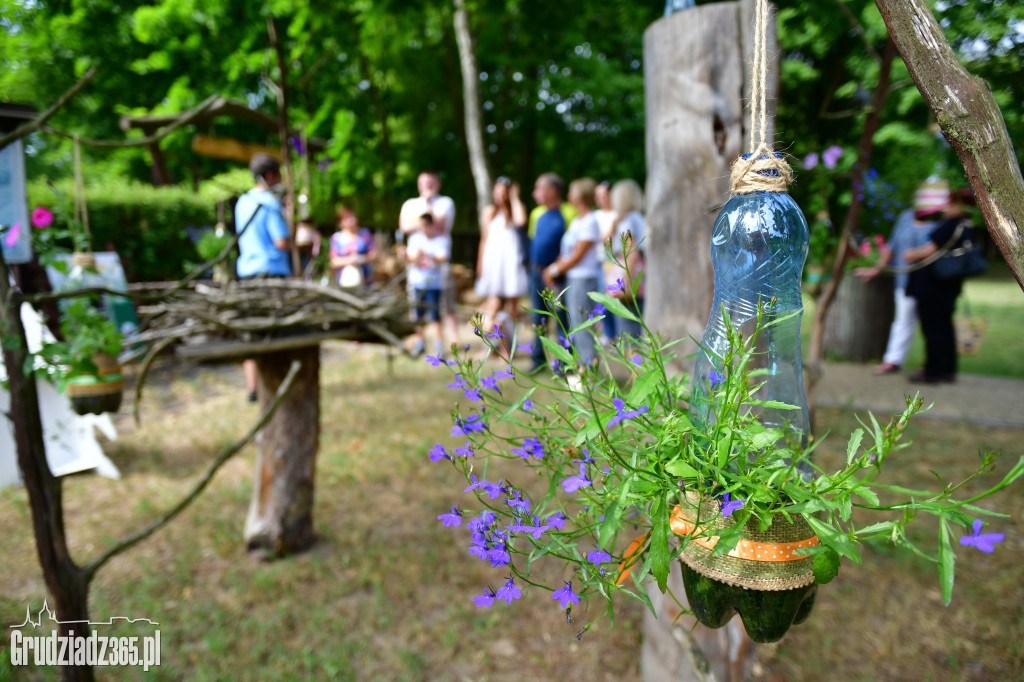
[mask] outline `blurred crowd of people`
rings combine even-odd
[[[573,344],[584,363],[594,361],[597,343],[608,343],[621,337],[639,335],[641,324],[598,308],[605,320],[567,338],[569,332],[595,314],[596,303],[588,294],[602,290],[617,298],[638,318],[643,312],[643,282],[644,196],[637,182],[626,178],[613,184],[583,177],[566,184],[557,173],[544,173],[534,182],[532,198],[536,205],[528,213],[518,182],[500,176],[492,187],[491,202],[480,214],[474,289],[479,301],[476,334],[531,345],[534,370],[545,367],[541,338],[556,326],[557,343]],[[429,345],[439,357],[458,340],[457,295],[451,265],[455,202],[442,194],[439,174],[426,170],[417,176],[417,195],[402,204],[396,234],[397,252],[405,265],[411,312],[416,324],[412,353],[424,353]],[[237,229],[246,228],[239,241],[238,277],[242,279],[292,276],[291,239],[282,208],[280,164],[268,154],[256,154],[249,165],[256,185],[238,200],[235,211]],[[357,288],[371,283],[379,249],[373,233],[360,225],[355,209],[347,205],[337,208],[337,231],[329,238],[328,264],[332,283],[344,288]],[[309,220],[298,223],[295,240],[301,254],[300,267],[307,273],[320,249],[320,231]],[[256,400],[255,363],[245,362],[245,371],[250,400]],[[532,312],[529,318],[534,333],[524,333],[522,303],[528,300]]]
[[[962,277],[943,277],[935,265],[936,257],[970,248],[974,237],[972,227],[965,213],[965,205],[973,202],[973,195],[966,189],[951,192],[947,181],[933,178],[922,184],[915,193],[913,207],[902,212],[897,219],[887,246],[876,266],[854,270],[854,274],[866,280],[874,279],[888,268],[894,273],[895,313],[882,362],[873,369],[877,375],[899,372],[906,361],[918,321],[925,340],[925,365],[908,376],[916,383],[951,383],[957,379],[957,345],[953,318],[963,283]]]

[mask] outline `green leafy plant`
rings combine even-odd
[[[35,369],[36,375],[56,381],[62,390],[70,377],[85,375],[98,376],[98,369],[93,359],[100,352],[116,357],[120,350],[123,337],[113,321],[109,320],[87,297],[77,297],[69,300],[63,309],[60,328],[65,341],[44,342],[38,356],[47,364]]]
[[[651,575],[664,592],[672,562],[694,538],[717,538],[713,555],[724,554],[735,548],[749,521],[761,530],[799,515],[806,519],[821,543],[794,553],[813,556],[815,581],[825,584],[837,574],[841,558],[859,564],[864,541],[884,539],[937,563],[944,600],[950,602],[954,577],[953,528],[974,527],[960,542],[987,551],[1002,536],[981,536],[979,515],[1001,516],[976,504],[1010,484],[1024,473],[1023,457],[1004,478],[980,494],[962,497],[963,486],[991,469],[996,455],[984,454],[974,474],[957,484],[940,480],[937,489],[909,489],[884,482],[885,464],[889,455],[910,445],[902,440],[908,422],[923,406],[920,397],[909,398],[904,412],[882,425],[872,414],[849,438],[845,464],[833,470],[817,466],[813,457],[817,442],[759,421],[760,411],[798,408],[758,397],[767,369],[756,369],[757,340],[768,326],[782,322],[767,303],[759,307],[756,330],[746,338],[724,317],[728,348],[699,398],[690,398],[687,378],[667,371],[672,345],[649,331],[633,345],[618,342],[591,364],[581,362],[572,339],[591,332],[607,312],[636,320],[619,300],[602,292],[589,294],[597,305],[591,318],[574,329],[562,329],[561,342],[540,338],[555,373],[552,379],[519,373],[511,363],[502,371],[493,371],[461,351],[453,361],[428,355],[430,364],[450,366],[456,377],[448,386],[463,398],[452,412],[454,447],[437,444],[428,453],[432,461],[448,460],[465,478],[475,498],[471,509],[456,504],[437,518],[448,526],[465,526],[471,535],[470,554],[500,569],[508,579],[498,590],[488,587],[473,599],[478,608],[521,598],[520,584],[546,589],[563,609],[589,599],[603,600],[612,619],[615,595],[624,595],[652,607],[642,580]],[[908,537],[905,528],[923,514],[938,518],[937,551],[929,554]],[[676,535],[672,518],[692,501],[717,510],[689,535]],[[689,399],[708,401],[707,419],[690,418]],[[497,352],[500,330],[481,336]],[[514,352],[531,350],[512,339]],[[713,523],[731,515],[732,525]],[[551,298],[552,309],[562,304]]]

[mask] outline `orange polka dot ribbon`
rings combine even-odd
[[[815,546],[821,543],[816,535],[810,538],[795,542],[779,543],[758,542],[746,539],[740,539],[736,547],[728,552],[728,556],[748,560],[768,562],[785,562],[809,558],[808,556],[794,554],[795,550]],[[690,535],[696,532],[703,532],[704,528],[698,529],[696,525],[682,517],[682,509],[676,505],[670,519],[670,527],[675,534],[682,535]],[[721,537],[714,535],[709,537],[694,537],[692,541],[712,551]]]

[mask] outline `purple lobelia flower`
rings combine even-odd
[[[495,379],[514,378],[513,367],[510,363],[505,370],[496,371],[492,373]]]
[[[565,479],[562,484],[563,488],[566,493],[576,493],[579,489],[593,485],[592,481],[586,477],[586,464],[580,464],[579,469],[580,472],[578,476],[572,476]]]
[[[522,593],[518,587],[514,585],[513,578],[510,576],[507,582],[503,586],[499,588],[495,594],[496,598],[505,600],[509,605],[513,600],[517,600],[522,597]]]
[[[611,561],[611,556],[609,553],[602,550],[598,547],[595,551],[589,552],[586,556],[587,561],[595,564],[599,564]]]
[[[487,494],[490,499],[498,499],[503,491],[502,480],[495,484],[484,480],[477,481],[476,476],[471,474],[472,484],[463,490],[466,492],[470,492],[474,490],[482,488]]]
[[[436,367],[445,364],[445,360],[439,355],[427,355],[425,359],[431,366]]]
[[[456,381],[452,383],[446,385],[446,387],[454,389],[462,389],[467,383],[465,379],[463,379],[462,374],[456,374]]]
[[[482,594],[473,597],[473,601],[477,608],[484,608],[492,606],[495,600],[495,593],[488,588],[485,588]]]
[[[491,376],[481,378],[481,387],[492,390],[499,393],[501,392],[498,386],[496,377],[492,374]]]
[[[602,316],[607,314],[607,309],[604,305],[600,303],[596,303],[593,309],[588,315],[588,319],[592,319],[597,316]]]
[[[810,152],[805,158],[803,164],[803,168],[806,170],[811,170],[817,166],[819,161],[819,154],[816,152]]]
[[[519,490],[515,490],[513,497],[506,499],[507,506],[520,509],[523,514],[528,514],[530,510],[531,502],[529,499],[522,499],[521,494]]]
[[[524,411],[528,411],[534,407],[534,403],[528,398],[523,401],[522,408]]]
[[[545,519],[544,530],[549,530],[553,528],[559,530],[563,529],[565,526],[566,518],[561,511],[559,511]]]
[[[975,546],[980,552],[991,553],[994,551],[994,545],[1005,539],[1005,534],[1001,533],[993,533],[981,534],[983,523],[979,518],[972,522],[973,535],[967,536],[960,538],[961,545],[968,546]]]
[[[837,165],[838,161],[843,155],[843,149],[836,145],[832,145],[823,152],[821,156],[822,162],[825,167],[832,170]]]
[[[495,324],[494,328],[491,332],[482,334],[483,337],[488,338],[506,338],[506,336],[500,332],[500,324]]]
[[[575,335],[574,333],[569,333],[568,337],[560,335],[560,339],[562,344],[565,349],[571,349],[571,345]]]
[[[578,460],[573,460],[573,463],[582,464],[592,463],[596,461],[594,458],[589,456],[589,450],[585,446],[582,450],[584,457]]]
[[[461,525],[462,517],[463,512],[454,505],[452,505],[450,512],[441,514],[437,516],[437,519],[442,521],[445,527],[457,527]]]
[[[566,608],[573,604],[578,604],[580,600],[579,596],[572,589],[572,584],[571,581],[566,583],[565,587],[559,590],[553,591],[552,598],[560,603],[560,608]]]
[[[431,462],[437,462],[443,459],[451,459],[450,455],[447,454],[444,447],[440,444],[435,444],[428,453]]]
[[[717,372],[716,370],[712,370],[709,374],[708,379],[710,389],[713,389],[717,386],[725,382],[725,377]]]
[[[522,447],[512,449],[512,453],[519,456],[524,459],[529,459],[531,456],[537,459],[542,459],[546,454],[544,450],[543,445],[539,440],[533,437],[529,437],[523,440]]]
[[[745,500],[731,500],[730,492],[723,495],[723,503],[721,507],[721,512],[722,516],[727,517],[731,516],[736,511],[743,507]]]
[[[300,136],[294,135],[289,138],[289,143],[295,150],[299,155],[305,154],[305,147]]]
[[[643,356],[639,353],[634,353],[632,356],[632,361],[634,365],[638,366],[642,366],[643,362]]]
[[[624,291],[626,284],[623,278],[618,278],[615,283],[606,287],[606,291],[613,294],[618,293]]]
[[[459,418],[456,419],[456,424],[451,429],[451,438],[468,435],[475,432],[483,431],[486,427],[480,415],[471,415],[465,419]]]
[[[464,396],[473,402],[479,402],[483,400],[480,394],[480,388],[473,388],[467,387],[463,389]]]
[[[454,455],[462,457],[472,457],[474,454],[470,447],[470,443],[468,441],[465,447],[455,447],[452,452]]]
[[[500,567],[508,565],[511,561],[511,556],[507,549],[507,544],[503,541],[499,541],[494,547],[486,552],[484,558],[491,562],[492,567]]]
[[[533,348],[532,344],[528,343],[522,343],[517,345],[517,349],[527,354],[533,354]]]
[[[616,415],[612,417],[607,426],[609,429],[622,421],[634,418],[648,412],[650,407],[644,406],[635,410],[624,410],[625,404],[623,400],[619,398],[613,398],[613,404],[616,409]]]

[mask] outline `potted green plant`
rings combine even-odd
[[[97,271],[95,259],[88,247],[88,237],[78,219],[69,220],[67,228],[56,224],[53,213],[43,207],[37,207],[32,215],[34,247],[42,264],[51,266],[66,276],[58,291],[65,296],[59,300],[61,340],[44,342],[39,355],[46,365],[36,373],[53,381],[68,395],[74,410],[80,414],[113,412],[119,409],[123,396],[124,383],[118,356],[124,338],[113,321],[101,311],[102,302],[111,298],[94,292],[74,295],[76,291],[107,287],[107,283]],[[68,259],[65,244],[69,239],[75,249]]]
[[[465,479],[464,494],[437,518],[447,526],[466,529],[470,555],[493,566],[500,581],[472,598],[478,608],[522,598],[524,588],[547,590],[572,623],[574,606],[588,600],[604,602],[609,619],[619,598],[633,598],[652,608],[644,583],[650,576],[664,592],[669,572],[680,558],[693,613],[708,626],[719,627],[738,611],[755,641],[773,641],[808,616],[817,589],[837,575],[841,559],[861,563],[860,544],[883,538],[937,562],[943,599],[949,604],[953,586],[954,532],[957,527],[974,528],[959,541],[988,552],[1003,536],[982,533],[982,515],[995,515],[976,503],[1010,484],[1024,473],[1024,457],[1005,477],[980,494],[963,498],[960,484],[941,481],[935,489],[909,490],[884,482],[889,454],[910,445],[902,440],[908,420],[923,407],[920,398],[909,398],[904,412],[882,424],[873,416],[849,436],[845,464],[826,471],[812,458],[817,445],[761,420],[763,412],[798,409],[758,395],[769,371],[757,366],[762,334],[781,321],[769,301],[758,305],[756,329],[741,332],[722,316],[728,342],[702,392],[713,393],[706,419],[691,420],[689,379],[666,370],[673,343],[648,332],[633,345],[615,344],[592,365],[580,362],[572,339],[600,322],[607,311],[636,319],[617,299],[604,293],[591,293],[597,306],[591,318],[574,329],[563,329],[560,341],[541,339],[555,374],[527,376],[512,365],[500,370],[471,359],[467,348],[451,360],[429,355],[426,361],[455,375],[447,385],[458,399],[453,411],[452,444],[437,443],[427,454],[432,462],[448,461]],[[937,518],[937,553],[928,556],[905,532],[907,525],[928,514]],[[752,548],[788,552],[787,561],[770,564],[743,555]],[[742,584],[742,573],[763,584],[776,579],[785,589],[775,590]],[[990,469],[995,455],[985,455],[972,479]],[[530,346],[512,338],[512,348],[529,356]],[[500,329],[482,336],[493,347],[502,335]],[[700,564],[719,569],[719,575],[697,569]]]

